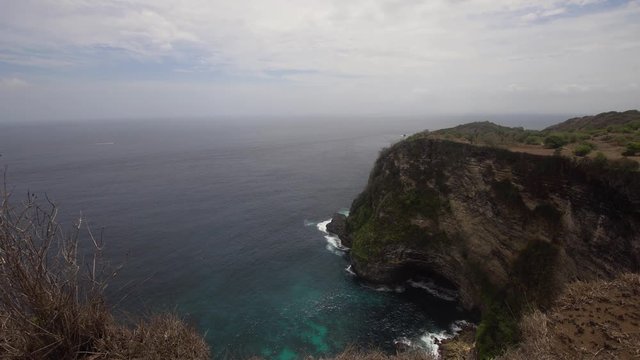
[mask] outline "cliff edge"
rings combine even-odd
[[[517,341],[517,324],[522,313],[531,308],[547,308],[567,283],[579,280],[611,279],[622,272],[637,272],[640,268],[640,175],[637,171],[611,166],[608,162],[511,152],[503,149],[423,137],[411,137],[382,151],[372,171],[366,188],[353,202],[345,226],[338,231],[344,244],[351,248],[352,269],[364,280],[376,283],[396,283],[417,278],[427,278],[458,292],[460,302],[466,309],[479,309],[483,316],[478,330],[478,350],[481,358],[497,355],[500,349]]]

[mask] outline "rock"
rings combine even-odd
[[[338,236],[340,239],[342,244],[347,247],[351,247],[351,242],[346,230],[346,225],[347,217],[344,215],[339,213],[335,213],[332,218],[331,222],[327,223],[327,231],[333,234]]]
[[[409,138],[382,152],[372,171],[366,188],[353,202],[349,217],[335,216],[330,231],[338,235],[351,250],[350,255],[354,271],[367,282],[394,284],[414,277],[433,278],[459,291],[461,304],[468,309],[483,307],[483,293],[490,287],[500,289],[511,283],[524,288],[530,302],[546,302],[570,280],[609,279],[621,272],[640,270],[640,179],[640,172],[598,168],[590,162],[576,162],[566,158],[510,152],[506,150],[425,138]]]
[[[447,360],[475,360],[476,358],[475,346],[476,326],[470,323],[466,323],[460,331],[452,338],[442,340],[439,345],[439,353],[440,359]]]

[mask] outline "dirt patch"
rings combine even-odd
[[[525,317],[521,323],[523,342],[518,348],[507,352],[501,359],[640,359],[640,274],[627,274],[614,281],[607,282],[603,281],[590,283],[578,282],[569,286],[564,294],[546,315],[538,311]]]
[[[627,275],[617,281],[592,284],[579,283],[571,287],[569,293],[559,301],[560,308],[549,315],[551,323],[550,330],[553,335],[552,348],[563,349],[564,353],[578,357],[588,356],[594,359],[640,359],[640,275]]]

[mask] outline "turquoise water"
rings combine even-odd
[[[9,181],[16,197],[29,190],[43,197],[45,193],[59,204],[64,222],[81,213],[94,230],[102,229],[107,246],[105,255],[111,264],[125,266],[108,288],[109,303],[122,313],[143,313],[174,309],[204,333],[216,357],[242,357],[256,354],[275,359],[293,359],[308,355],[332,355],[350,344],[393,350],[393,340],[405,337],[420,343],[423,335],[448,329],[454,321],[464,317],[455,304],[430,295],[419,288],[374,289],[363,284],[346,271],[347,259],[327,241],[317,224],[330,218],[334,212],[348,209],[353,198],[362,190],[380,149],[415,131],[436,126],[419,121],[358,121],[298,123],[294,121],[155,121],[13,125],[0,125],[0,165],[9,167]]]

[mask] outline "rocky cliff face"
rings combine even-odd
[[[640,266],[640,177],[638,173],[608,168],[606,164],[510,152],[504,150],[422,138],[410,138],[382,151],[371,174],[367,187],[353,202],[346,226],[336,228],[346,246],[350,246],[353,269],[359,276],[371,282],[394,283],[417,277],[427,277],[459,291],[461,303],[467,308],[483,308],[487,293],[509,286],[516,287],[527,302],[542,304],[567,281],[578,279],[610,278],[621,272],[638,271]]]

